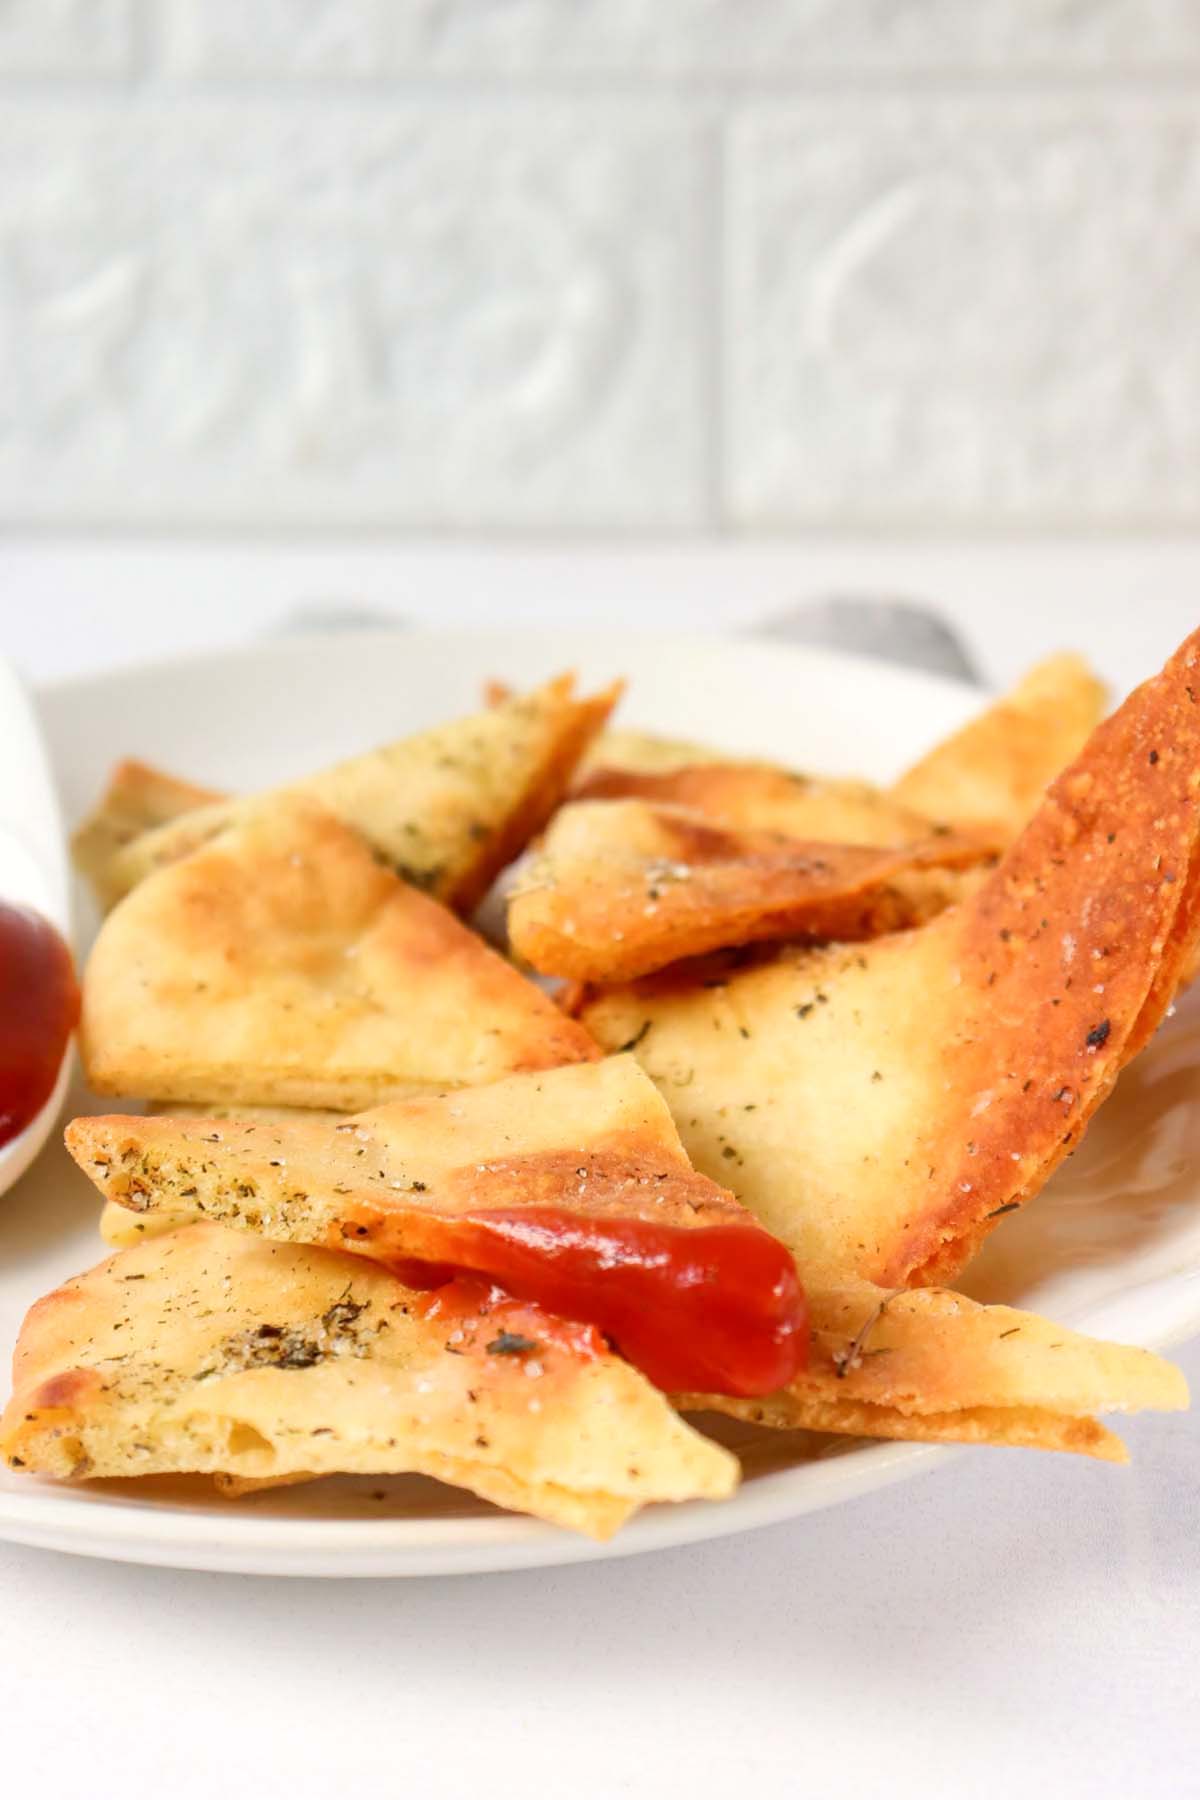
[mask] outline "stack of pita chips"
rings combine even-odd
[[[342,1124],[349,1112],[406,1093],[441,1093],[443,1140],[451,1091],[521,1071],[607,1069],[590,1037],[460,919],[553,809],[615,695],[577,702],[563,681],[462,722],[375,753],[281,792],[233,801],[127,762],[77,839],[78,855],[108,912],[86,970],[81,1046],[92,1088],[220,1114],[220,1119],[131,1118],[131,1128],[195,1131],[215,1165],[222,1132],[232,1141],[285,1119],[299,1135],[319,1133],[361,1166]],[[121,1253],[38,1303],[22,1331],[2,1443],[11,1466],[66,1477],[188,1472],[211,1474],[226,1493],[335,1472],[421,1472],[564,1525],[606,1536],[645,1501],[724,1496],[738,1481],[736,1459],[685,1424],[662,1394],[592,1329],[566,1325],[534,1302],[499,1295],[486,1279],[452,1283],[432,1297],[360,1254],[362,1225],[273,1242],[274,1213],[246,1205],[252,1178],[244,1168],[236,1181],[245,1233],[206,1222],[192,1182],[152,1221],[116,1206]],[[304,1160],[277,1156],[267,1166],[294,1206]],[[627,1078],[643,1087],[687,1168],[655,1090],[631,1064]],[[687,1170],[692,1186],[721,1199],[720,1190]]]
[[[920,929],[857,944],[727,953],[586,998],[579,1016],[605,1048],[627,1042],[665,1097],[696,1167],[719,1175],[795,1255],[804,1274],[817,1333],[840,1388],[817,1393],[812,1372],[766,1406],[717,1403],[778,1424],[832,1426],[835,1411],[874,1434],[1082,1445],[1076,1424],[1091,1409],[1184,1403],[1182,1382],[1153,1359],[1090,1346],[1086,1378],[1071,1337],[944,1291],[993,1228],[1035,1196],[1160,1021],[1192,960],[1200,928],[1200,639],[1195,638],[1093,734],[980,887]],[[995,736],[986,720],[962,734],[968,749],[992,762],[971,785],[970,824],[1004,815]],[[1032,739],[1023,739],[1013,794],[1026,792]],[[1114,1442],[1086,1427],[1084,1446],[1111,1456]],[[933,755],[919,784],[928,805],[940,752]]]
[[[1187,1403],[1179,1373],[1148,1352],[1093,1341],[1011,1308],[980,1305],[946,1288],[991,1229],[1036,1193],[1165,1012],[1200,939],[1198,648],[1195,640],[1094,734],[1103,696],[1081,663],[1056,658],[886,791],[726,759],[700,747],[599,731],[612,699],[576,703],[563,683],[271,796],[230,802],[127,763],[77,844],[104,904],[116,900],[85,977],[83,1047],[93,1087],[168,1102],[177,1116],[80,1119],[68,1132],[71,1151],[105,1196],[109,1233],[131,1247],[35,1306],[18,1344],[16,1392],[0,1434],[9,1462],[59,1476],[189,1470],[213,1474],[226,1491],[343,1470],[422,1470],[537,1515],[604,1536],[646,1500],[720,1497],[737,1482],[736,1462],[678,1415],[716,1409],[772,1428],[1066,1449],[1118,1461],[1125,1452],[1097,1414]],[[749,1231],[800,1270],[812,1333],[806,1364],[771,1392],[722,1379],[719,1272],[683,1305],[660,1289],[640,1342],[633,1277],[612,1249],[633,1226],[681,1233],[698,1259],[722,1230]],[[510,941],[528,965],[575,982],[570,1018],[456,917],[549,820],[510,903]],[[575,1218],[610,1286],[562,1305],[546,1212]],[[710,1366],[681,1378],[648,1348],[659,1306],[689,1355],[711,1336]],[[500,1218],[522,1298],[493,1286]]]

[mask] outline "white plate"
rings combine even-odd
[[[627,721],[821,769],[885,778],[975,709],[975,694],[946,681],[779,644],[566,633],[467,635],[401,632],[273,642],[248,650],[77,681],[44,692],[40,702],[68,818],[91,804],[110,764],[122,754],[138,754],[215,785],[257,787],[474,707],[487,676],[525,683],[570,666],[594,684],[621,673],[631,677]],[[743,1451],[748,1477],[733,1501],[648,1509],[606,1546],[492,1508],[423,1478],[335,1480],[218,1504],[195,1483],[98,1483],[71,1489],[0,1475],[0,1535],[31,1544],[146,1563],[278,1574],[380,1576],[494,1570],[623,1555],[737,1532],[829,1506],[932,1466],[954,1452],[910,1445],[867,1445],[737,1428],[723,1434]],[[1064,1322],[1160,1349],[1200,1329],[1200,1209],[1195,1206],[1200,1147],[1200,1009],[1189,1004],[1128,1074],[1079,1153],[1033,1207],[997,1232],[963,1284],[982,1298],[1030,1302]],[[51,1149],[0,1205],[0,1338],[11,1343],[28,1303],[62,1278],[100,1259],[95,1192],[60,1149]]]

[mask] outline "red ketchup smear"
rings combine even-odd
[[[618,1350],[656,1385],[669,1392],[708,1392],[747,1397],[766,1394],[783,1387],[806,1367],[809,1339],[807,1307],[793,1261],[785,1247],[752,1221],[690,1228],[619,1218],[583,1218],[549,1206],[428,1217],[430,1258],[391,1264],[407,1284],[432,1288],[465,1272],[485,1275],[513,1296],[533,1302],[566,1320],[585,1320],[602,1330]]]
[[[64,1053],[79,1015],[79,994],[70,951],[57,931],[35,912],[0,903],[0,1146],[9,1143],[32,1122],[53,1091]]]
[[[456,1332],[463,1329],[470,1335],[472,1348],[481,1347],[497,1355],[521,1355],[529,1345],[529,1354],[551,1348],[562,1350],[577,1358],[593,1360],[607,1353],[605,1338],[595,1326],[556,1317],[530,1302],[518,1300],[497,1285],[473,1276],[437,1271],[445,1282],[417,1303],[421,1317],[445,1322]],[[427,1277],[434,1265],[414,1265]]]

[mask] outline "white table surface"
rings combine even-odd
[[[179,1573],[97,1563],[0,1544],[0,1793],[69,1796],[327,1800],[342,1794],[515,1797],[754,1796],[1168,1796],[1200,1794],[1200,1412],[1123,1426],[1134,1460],[1127,1470],[1020,1452],[966,1453],[913,1482],[816,1517],[708,1546],[558,1571],[389,1583],[289,1581]],[[446,620],[645,618],[657,627],[734,625],[801,596],[875,591],[933,598],[965,633],[987,677],[1001,681],[1049,647],[1085,646],[1119,686],[1150,670],[1200,617],[1200,545],[774,546],[757,550],[636,547],[607,553],[366,546],[141,547],[44,541],[0,550],[0,645],[37,679],[258,633],[296,602],[345,601]],[[1178,1358],[1200,1392],[1200,1342]]]

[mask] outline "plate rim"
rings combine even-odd
[[[606,651],[617,641],[643,646],[713,647],[722,644],[737,652],[759,651],[828,664],[831,670],[869,670],[903,682],[929,686],[968,701],[990,696],[992,690],[944,673],[837,648],[744,630],[694,628],[687,631],[589,625],[487,627],[483,630],[461,625],[439,626],[420,621],[409,624],[399,617],[394,625],[269,631],[228,644],[125,660],[93,672],[77,672],[28,684],[33,700],[68,698],[74,693],[132,677],[167,676],[180,669],[196,670],[208,665],[353,645],[368,647],[420,641],[470,645],[474,651],[482,644],[528,640],[533,643],[577,641],[582,651],[590,647]]]

